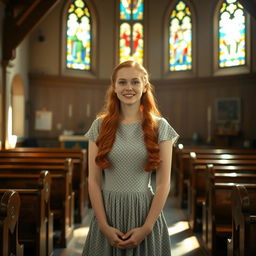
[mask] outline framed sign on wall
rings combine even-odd
[[[233,124],[240,124],[241,122],[241,99],[239,98],[219,98],[217,99],[216,100],[215,108],[216,118],[216,123],[219,124],[228,124],[226,123]]]

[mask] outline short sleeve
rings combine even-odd
[[[179,137],[178,133],[174,130],[165,118],[160,118],[159,122],[158,135],[158,143],[160,143],[162,141],[168,140],[172,139],[174,144],[176,143]]]
[[[90,128],[86,133],[84,136],[88,138],[88,139],[94,141],[95,143],[99,134],[100,123],[100,119],[98,118],[94,120]]]

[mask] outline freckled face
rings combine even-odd
[[[121,69],[117,72],[116,81],[114,86],[114,90],[117,96],[121,103],[130,105],[135,104],[140,104],[140,100],[143,93],[146,92],[146,85],[144,77],[144,75],[140,70],[128,67],[127,68],[123,68]]]

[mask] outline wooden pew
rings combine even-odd
[[[232,166],[234,165],[216,165],[214,166],[210,164],[211,165],[207,165],[206,170],[204,166],[198,166],[198,168],[203,167],[205,170],[206,174],[206,179],[200,179],[199,183],[204,185],[203,188],[199,188],[198,195],[202,198],[200,199],[203,203],[202,204],[202,241],[206,248],[208,237],[208,228],[207,224],[208,218],[207,213],[208,211],[207,206],[208,208],[207,195],[207,191],[209,191],[209,185],[208,178],[210,174],[208,173],[211,172],[213,176],[215,172],[217,174],[215,178],[218,179],[219,175],[221,178],[221,173],[227,174],[230,176],[235,176],[240,173],[255,174],[256,172],[256,165],[252,166],[248,165],[241,166],[243,165]]]
[[[179,194],[179,186],[178,188],[179,182],[179,168],[180,170],[179,163],[178,154],[179,150],[178,145],[174,145],[173,147],[172,160],[172,165],[171,170],[172,168],[171,175],[172,175],[171,180],[172,182],[171,187],[172,187],[171,191],[172,195],[174,195],[176,198]]]
[[[34,158],[35,164],[31,163],[29,164],[25,163],[19,164],[15,163],[11,164],[0,164],[0,173],[33,173],[38,174],[42,170],[48,170],[50,174],[52,181],[51,192],[50,207],[54,214],[54,247],[66,247],[70,241],[73,236],[74,224],[73,215],[74,217],[74,194],[72,190],[72,178],[73,164],[71,159],[67,159],[62,161],[64,163],[57,165],[51,165],[47,164],[48,159],[45,159],[45,164],[36,164],[36,160]]]
[[[9,256],[11,255],[22,256],[24,255],[24,246],[19,244],[18,235],[18,222],[20,211],[20,198],[18,193],[12,190],[9,190],[4,193],[1,198],[0,207],[0,256]]]
[[[190,154],[190,152],[194,152],[198,154],[229,154],[227,153],[234,154],[244,154],[248,155],[252,154],[256,154],[256,149],[237,148],[223,148],[212,146],[189,146],[179,146],[179,150],[183,153],[181,154]]]
[[[41,171],[41,174],[7,174],[9,173],[0,174],[0,195],[4,194],[9,189],[14,189],[19,193],[21,204],[19,222],[19,239],[24,245],[24,255],[49,256],[53,254],[53,215],[50,211],[50,196],[51,180],[48,171]]]
[[[227,255],[227,239],[231,237],[232,227],[231,195],[233,187],[237,184],[243,184],[247,187],[247,184],[256,184],[256,173],[253,174],[249,173],[238,173],[235,176],[231,174],[225,173],[217,173],[212,170],[212,168],[209,168],[208,177],[209,189],[207,192],[207,198],[206,203],[209,205],[206,207],[207,211],[207,224],[208,228],[207,243],[207,248],[210,255]]]
[[[225,160],[256,160],[256,154],[249,155],[245,154],[230,154],[232,153],[224,154],[197,154],[195,153],[197,159],[208,159]],[[190,155],[192,154],[193,156],[193,152],[191,152]]]
[[[70,149],[62,148],[33,148],[19,147],[12,149],[4,150],[0,151],[0,158],[13,157],[17,158],[18,157],[25,157],[48,158],[50,159],[55,158],[61,158],[59,159],[68,158],[72,158],[74,166],[72,181],[73,190],[75,193],[75,204],[74,219],[76,223],[81,223],[82,219],[86,216],[86,210],[89,204],[88,181],[88,163],[87,159],[88,157],[86,149],[82,149],[74,148]]]
[[[250,166],[256,165],[256,159],[251,159],[245,160],[241,159],[243,156],[238,156],[236,157],[242,160],[226,159],[197,159],[196,154],[191,152],[190,163],[190,169],[189,190],[189,194],[188,198],[189,202],[188,204],[189,220],[190,225],[193,231],[197,231],[201,229],[196,220],[196,217],[198,214],[197,208],[200,214],[202,206],[205,203],[206,193],[206,164],[212,164],[216,166],[226,166],[230,165],[234,166],[243,165],[252,165]]]
[[[231,197],[232,199],[232,237],[229,241],[228,246],[228,256],[237,256],[235,255],[243,256],[247,256],[256,255],[256,193],[256,184],[246,185],[247,186],[238,185],[234,186]]]
[[[190,156],[189,170],[190,174],[189,176],[190,180],[188,181],[189,185],[193,187],[193,182],[199,178],[201,178],[203,182],[205,179],[205,174],[203,171],[201,172],[194,172],[195,169],[200,170],[204,170],[205,169],[207,164],[212,164],[220,166],[223,165],[223,166],[232,165],[240,165],[244,163],[244,164],[249,165],[247,164],[252,164],[252,165],[256,163],[256,155],[234,154],[236,155],[228,154],[222,154],[218,155],[210,154],[212,155],[206,154],[197,154],[191,151]],[[204,184],[200,184],[203,189],[204,192],[205,190],[205,182],[202,183]],[[202,177],[197,177],[192,175],[202,175]]]
[[[178,187],[177,191],[178,195],[178,201],[179,205],[183,208],[188,204],[186,202],[188,198],[189,174],[190,176],[189,169],[189,162],[190,154],[191,152],[195,152],[197,154],[210,154],[219,155],[223,154],[242,155],[256,155],[256,151],[255,149],[223,148],[210,147],[200,146],[185,146],[182,144],[178,144],[174,151],[176,161],[177,173],[177,177]]]

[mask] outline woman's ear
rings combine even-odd
[[[147,90],[147,84],[144,84],[143,92],[144,94]]]
[[[148,80],[146,76],[145,76],[143,76],[143,81],[146,86],[148,82]]]
[[[144,94],[147,90],[148,84],[148,80],[146,76],[143,76],[144,87],[143,92]]]

